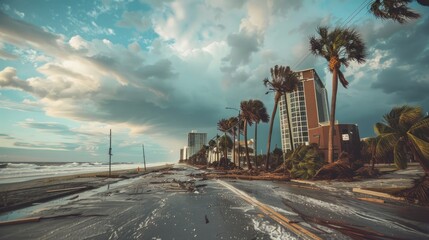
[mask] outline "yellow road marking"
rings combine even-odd
[[[281,225],[293,232],[299,236],[305,239],[321,240],[321,238],[304,228],[298,224],[290,220],[276,211],[270,207],[260,202],[242,191],[223,181],[217,180],[219,184],[220,184],[235,193],[243,199],[252,205],[257,207],[265,214],[277,222]]]

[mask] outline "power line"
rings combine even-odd
[[[372,0],[366,0],[360,4],[344,21],[340,26],[341,27],[343,27],[350,23],[362,10],[367,7],[372,3]],[[294,66],[293,64],[293,69],[295,69],[307,59],[311,54],[311,52],[307,52]]]

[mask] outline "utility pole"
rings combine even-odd
[[[111,176],[111,162],[112,150],[111,143],[112,137],[111,128],[110,130],[110,137],[109,152],[109,179]]]
[[[142,144],[143,155],[144,167],[145,173],[146,171],[146,164],[145,157],[144,144]]]

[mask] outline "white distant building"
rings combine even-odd
[[[199,151],[203,146],[207,144],[207,133],[198,133],[194,130],[193,130],[189,133],[188,134],[188,145],[186,148],[186,159],[187,159]]]
[[[185,160],[186,158],[187,146],[185,146],[181,149],[180,150],[180,160]]]

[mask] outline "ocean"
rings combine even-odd
[[[99,172],[108,171],[109,167],[108,163],[73,162],[42,162],[20,163],[8,163],[4,162],[0,164],[0,184],[26,181],[36,179],[49,177],[73,175],[77,174]],[[143,163],[112,163],[111,167],[112,171],[119,170],[136,169],[138,168],[143,169],[144,167]],[[173,162],[159,162],[155,163],[147,163],[146,166],[148,167],[165,165],[166,164],[170,164]]]

